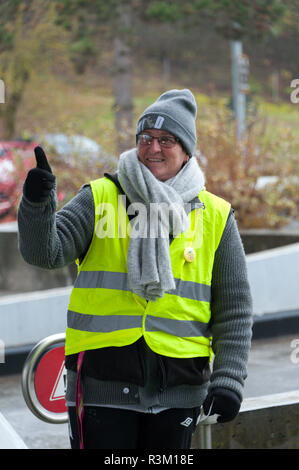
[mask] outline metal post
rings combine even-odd
[[[232,77],[233,104],[237,127],[237,138],[240,139],[241,138],[245,128],[246,106],[246,95],[240,91],[240,59],[242,56],[242,42],[238,40],[232,40],[231,44]]]
[[[202,424],[200,428],[200,448],[203,449],[212,449],[212,439],[211,424]]]
[[[0,103],[5,103],[5,84],[3,80],[0,80]]]
[[[203,407],[202,408],[200,415],[198,419],[197,424],[200,424],[199,439],[200,437],[200,448],[203,449],[212,449],[212,431],[211,426],[217,422],[218,414],[210,415],[210,412],[212,408],[213,402],[212,402],[209,413],[206,415],[204,414]]]

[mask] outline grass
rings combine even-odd
[[[40,76],[36,75],[28,85],[22,104],[18,112],[16,131],[17,136],[42,134],[48,132],[54,133],[59,132],[70,134],[82,134],[95,140],[110,152],[115,152],[115,140],[112,84],[102,83],[97,84],[93,81],[70,77]],[[258,117],[266,119],[267,123],[266,140],[276,133],[278,128],[282,131],[285,129],[287,138],[290,129],[295,137],[299,139],[299,104],[285,103],[272,103],[259,98],[255,101],[258,106]],[[141,112],[158,97],[162,90],[157,90],[158,80],[153,85],[149,82],[142,93],[142,88],[139,83],[135,87],[137,91],[134,97],[134,126]],[[204,118],[207,109],[216,111],[218,106],[225,106],[229,100],[229,96],[217,95],[209,96],[193,89],[198,105],[198,120]],[[183,88],[179,84],[173,83],[171,87]]]

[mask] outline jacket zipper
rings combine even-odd
[[[141,351],[142,346],[140,340],[144,342],[144,337],[141,338],[143,339],[138,340],[137,343],[137,350],[140,363],[142,373],[142,377],[143,387],[145,383],[145,365],[144,356],[142,350]]]

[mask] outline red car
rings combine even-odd
[[[14,209],[16,200],[20,195],[25,177],[29,169],[35,166],[35,159],[33,150],[37,143],[19,140],[21,141],[0,141],[0,220],[2,220],[8,215],[15,216],[12,213]]]

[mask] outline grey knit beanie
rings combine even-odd
[[[143,131],[147,129],[159,129],[168,131],[179,139],[187,153],[192,157],[196,144],[196,125],[195,125],[197,110],[196,101],[191,91],[187,89],[179,90],[174,89],[164,93],[151,105],[145,110],[139,119],[137,124],[136,137]]]

